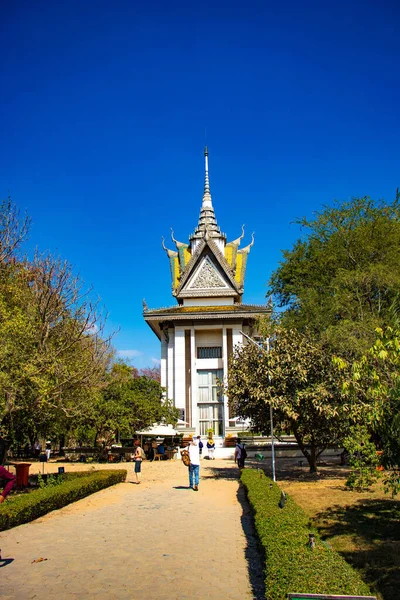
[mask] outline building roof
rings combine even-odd
[[[258,316],[271,313],[271,307],[264,305],[236,304],[221,306],[180,306],[168,307],[157,309],[146,309],[143,314],[145,320],[160,339],[164,324],[179,322],[192,322],[205,321],[226,320],[231,321],[247,319],[254,319]]]
[[[234,297],[236,302],[240,302],[243,292],[247,258],[254,241],[253,236],[251,243],[244,247],[239,249],[240,243],[244,236],[244,227],[240,236],[231,242],[227,242],[225,234],[221,232],[216,219],[210,189],[208,169],[208,149],[205,148],[205,178],[203,198],[198,223],[194,233],[189,238],[189,243],[180,242],[175,239],[172,231],[172,239],[177,250],[171,250],[166,247],[163,238],[162,245],[169,258],[172,282],[172,293],[177,299],[179,303],[183,304],[183,298],[210,297]]]

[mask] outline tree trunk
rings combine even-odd
[[[308,463],[309,461],[310,473],[317,473],[317,449],[314,443],[312,443],[310,449]]]
[[[8,445],[7,441],[3,438],[0,437],[0,465],[3,465],[6,459],[7,455]]]
[[[309,451],[306,446],[303,442],[303,440],[297,429],[293,426],[293,432],[297,442],[300,449],[307,461],[309,465],[309,473],[317,473],[317,458],[319,454],[317,452],[317,448],[313,441],[312,441]]]

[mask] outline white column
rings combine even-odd
[[[191,426],[198,430],[198,411],[197,407],[198,389],[197,375],[196,358],[195,330],[193,326],[191,329],[191,337],[190,339],[191,347],[191,405],[192,419]]]
[[[234,349],[236,345],[244,343],[243,342],[243,337],[241,333],[241,324],[239,325],[234,325],[232,329],[232,339],[233,347]]]
[[[175,354],[174,369],[175,391],[175,407],[180,408],[185,408],[185,335],[185,330],[181,327],[175,327]]]
[[[227,383],[228,371],[228,355],[227,340],[227,336],[226,325],[223,325],[222,336],[222,347],[223,369],[223,379],[225,384]],[[228,397],[225,393],[223,396],[224,412],[224,422],[225,428],[229,426],[228,411]]]
[[[161,348],[161,386],[167,390],[167,341],[166,341],[164,333],[162,331]],[[166,396],[166,391],[165,394]]]
[[[169,328],[168,331],[169,338],[167,350],[167,395],[168,399],[173,400],[175,399],[174,392],[174,342],[175,332],[173,328]]]

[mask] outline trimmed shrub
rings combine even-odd
[[[42,488],[20,496],[10,498],[4,503],[0,505],[0,531],[8,529],[21,524],[29,522],[48,513],[53,510],[58,509],[100,490],[124,481],[128,471],[122,470],[103,470],[79,473],[64,474],[65,480],[60,485]]]
[[[279,507],[281,496],[281,489],[261,472],[254,469],[244,469],[240,478],[247,491],[247,495],[254,514],[255,524],[259,539],[265,552],[266,565],[265,570],[266,596],[267,600],[286,600],[288,593],[303,593],[349,595],[370,595],[370,591],[359,575],[341,556],[322,541],[310,525],[309,519],[300,507],[287,495],[283,509]],[[311,548],[308,543],[310,532],[315,535],[315,548]]]

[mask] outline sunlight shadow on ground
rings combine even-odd
[[[376,585],[385,600],[395,600],[399,599],[400,579],[400,502],[388,499],[383,500],[363,498],[351,506],[335,505],[326,510],[319,513],[314,518],[323,539],[336,538],[336,544],[340,546],[340,553],[348,562],[363,571],[365,580]]]
[[[214,466],[212,467],[207,467],[207,469],[202,470],[201,475],[202,477],[212,479],[226,479],[231,481],[238,480],[240,475],[239,469],[234,468],[230,467],[220,467]]]
[[[7,566],[13,562],[14,560],[14,558],[9,558],[7,559],[3,558],[5,559],[0,559],[0,568]]]
[[[243,510],[241,520],[243,531],[246,537],[247,544],[245,552],[250,583],[252,588],[253,600],[265,600],[265,589],[264,576],[265,560],[263,550],[256,534],[253,516],[251,509],[246,496],[246,492],[244,486],[240,485],[237,495],[238,500],[241,505]]]

